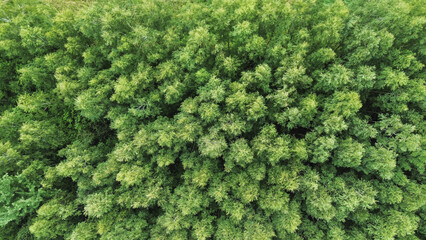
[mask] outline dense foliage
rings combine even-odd
[[[157,239],[301,239],[408,239],[426,239],[425,130],[426,95],[425,74],[426,6],[422,0],[280,0],[214,0],[208,1],[164,0],[90,1],[2,0],[0,7],[0,239]]]

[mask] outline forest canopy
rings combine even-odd
[[[132,240],[215,239],[229,240],[308,239],[352,240],[361,239],[389,240],[398,239],[409,240],[426,239],[425,117],[426,107],[425,65],[426,55],[426,3],[421,0],[116,0],[105,1],[1,0],[0,9],[0,239]]]

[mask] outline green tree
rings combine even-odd
[[[425,134],[426,91],[425,84],[425,3],[418,0],[349,1],[345,0],[215,0],[209,1],[111,0],[72,1],[34,0],[4,0],[0,5],[0,239],[136,239],[340,239],[426,239]]]

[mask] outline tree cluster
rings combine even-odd
[[[0,6],[0,239],[135,240],[201,239],[246,240],[287,239],[293,240],[314,239],[346,240],[361,239],[390,240],[396,239],[413,240],[426,238],[425,118],[426,108],[425,62],[426,52],[426,6],[422,0],[169,0],[99,0],[95,1],[3,0]]]

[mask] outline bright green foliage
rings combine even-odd
[[[355,142],[353,142],[352,138],[348,138],[348,139],[343,140],[339,143],[339,147],[337,149],[335,153],[336,155],[334,159],[333,158],[333,163],[335,166],[344,167],[355,167],[360,165],[362,160],[364,151],[363,146],[362,144]]]
[[[43,191],[37,182],[29,182],[29,180],[26,176],[20,175],[15,177],[9,176],[6,173],[2,178],[0,184],[1,194],[0,200],[1,204],[0,213],[0,227],[5,227],[10,222],[14,221],[18,221],[22,218],[36,210],[39,206],[42,200],[43,195]]]
[[[255,240],[280,239],[334,239],[338,240],[369,239],[382,240],[426,238],[425,118],[426,106],[425,68],[426,10],[424,1],[416,0],[213,0],[209,1],[111,0],[72,1],[36,0],[2,0],[0,8],[0,239],[92,239],[111,240],[228,239]]]

